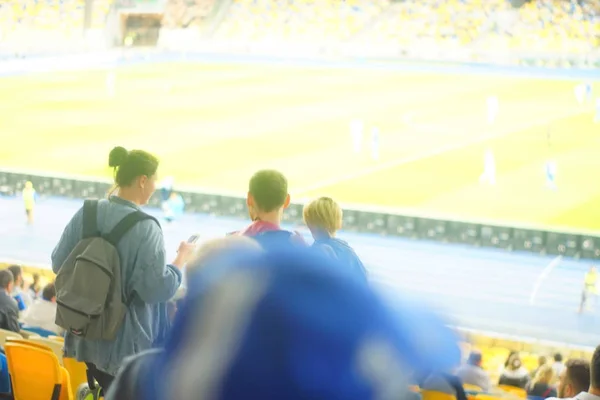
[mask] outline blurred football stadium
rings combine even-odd
[[[194,228],[204,237],[221,236],[238,228],[248,213],[245,200],[249,176],[263,168],[280,170],[288,179],[293,204],[284,214],[285,228],[299,230],[310,240],[302,221],[302,204],[318,196],[329,196],[343,204],[345,237],[365,261],[373,285],[384,292],[407,292],[441,310],[459,327],[469,345],[483,347],[488,371],[497,371],[510,350],[524,351],[527,369],[534,369],[537,355],[557,351],[589,359],[589,349],[600,341],[598,310],[577,314],[584,277],[591,259],[600,259],[600,41],[600,2],[593,0],[221,0],[26,0],[0,3],[0,197],[0,265],[18,262],[53,280],[46,261],[63,228],[85,196],[105,196],[113,171],[107,167],[107,155],[114,146],[146,150],[160,157],[159,179],[172,176],[190,214],[163,228],[169,253]],[[25,225],[18,194],[29,179],[40,195],[34,227]],[[148,211],[160,218],[160,200],[154,195]]]

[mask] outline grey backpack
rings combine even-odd
[[[119,255],[116,246],[125,234],[139,222],[152,218],[158,225],[158,221],[149,215],[137,210],[129,214],[120,221],[109,234],[99,232],[97,224],[98,201],[86,200],[83,209],[83,235],[81,240],[71,252],[59,271],[55,281],[57,305],[56,324],[75,336],[91,340],[114,340],[122,324],[127,309],[134,297],[132,292],[128,300],[123,298],[121,267]]]

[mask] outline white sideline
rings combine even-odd
[[[533,305],[534,303],[540,287],[543,282],[552,271],[556,267],[562,262],[563,256],[559,255],[548,264],[540,274],[537,278],[532,290],[529,301],[530,305]]]

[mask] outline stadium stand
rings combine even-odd
[[[321,44],[337,42],[357,43],[361,45],[394,48],[406,51],[433,52],[438,49],[458,51],[466,49],[477,50],[544,52],[560,52],[580,55],[599,46],[600,22],[597,4],[592,2],[537,1],[527,2],[517,9],[507,0],[455,0],[445,1],[435,0],[392,2],[386,0],[370,1],[312,1],[276,2],[268,0],[236,0],[214,37],[221,39],[234,39],[252,42],[271,42],[284,41]]]
[[[216,34],[216,38],[224,39],[241,38],[252,41],[271,41],[286,40],[296,42],[309,43],[347,40],[364,28],[368,22],[380,14],[390,3],[386,0],[352,0],[348,1],[336,0],[319,1],[315,0],[289,1],[277,2],[269,0],[236,0],[232,5],[228,15]]]

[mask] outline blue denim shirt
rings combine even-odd
[[[165,328],[164,313],[165,302],[172,298],[181,284],[182,274],[177,268],[166,264],[163,232],[154,220],[146,220],[137,224],[125,235],[117,246],[121,264],[123,296],[128,299],[135,291],[135,296],[126,314],[122,325],[115,341],[86,340],[67,333],[65,340],[65,356],[92,363],[99,369],[112,375],[116,374],[124,358],[151,348],[154,342],[162,336]],[[61,238],[52,255],[52,269],[57,274],[70,253],[82,238],[83,224],[83,209],[79,209],[65,229]],[[110,200],[100,200],[98,207],[98,228],[103,233],[107,233],[128,214],[139,209],[136,205],[113,195]]]
[[[367,270],[358,256],[352,248],[345,241],[332,237],[327,237],[321,238],[315,240],[313,247],[316,250],[332,256],[341,262],[344,266],[348,267],[349,271],[358,279],[366,282],[368,278]]]

